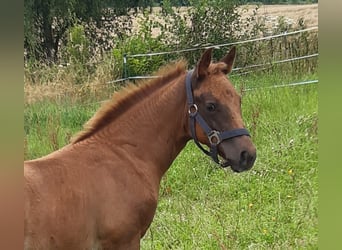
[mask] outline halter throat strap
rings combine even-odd
[[[248,130],[244,128],[240,128],[227,131],[222,131],[222,132],[215,130],[211,129],[210,127],[200,114],[197,106],[194,102],[192,87],[192,79],[193,69],[187,73],[186,80],[186,89],[188,108],[189,119],[189,123],[191,135],[194,140],[195,144],[207,155],[211,157],[213,161],[224,166],[220,162],[218,158],[218,146],[222,141],[226,140],[243,135],[250,136]],[[210,151],[206,150],[200,143],[197,138],[196,133],[195,125],[196,121],[206,134],[208,138],[210,145]]]

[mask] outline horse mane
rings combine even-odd
[[[141,100],[149,94],[154,92],[166,83],[175,78],[186,71],[186,61],[182,59],[176,62],[167,65],[161,68],[154,75],[159,77],[148,80],[142,80],[135,84],[131,82],[125,87],[118,92],[114,93],[111,99],[104,103],[93,116],[89,121],[85,123],[83,130],[79,132],[71,139],[71,143],[74,144],[83,140],[89,137],[129,109],[133,105],[137,103],[137,101]]]

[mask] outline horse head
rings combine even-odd
[[[227,76],[232,70],[236,52],[235,46],[218,62],[212,64],[212,48],[207,49],[203,54],[193,71],[189,72],[186,81],[190,123],[190,132],[197,145],[217,162],[218,162],[217,154],[225,160],[220,164],[224,167],[230,166],[233,171],[240,172],[250,169],[254,164],[256,157],[256,149],[252,142],[249,133],[246,129],[242,118],[241,105],[241,97],[237,92]],[[205,144],[211,149],[210,152],[203,149],[200,144]]]

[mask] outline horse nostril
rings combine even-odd
[[[246,151],[242,151],[240,157],[240,163],[242,166],[246,166],[247,164],[248,152]]]
[[[241,166],[249,168],[252,167],[252,166],[254,162],[256,157],[252,154],[251,154],[247,151],[242,151],[241,154],[240,160],[240,164]]]

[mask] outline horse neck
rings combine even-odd
[[[160,179],[168,169],[173,161],[186,144],[190,138],[188,130],[186,95],[185,90],[185,74],[164,85],[148,97],[140,101],[121,116],[104,129],[99,137],[106,141],[112,150],[125,150],[129,155],[137,158],[138,162],[151,163],[149,164],[139,164],[139,168],[150,168],[145,171],[153,171]]]

